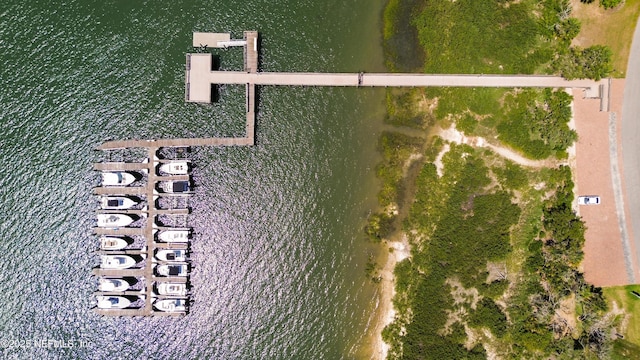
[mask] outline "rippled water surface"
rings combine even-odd
[[[98,264],[96,236],[92,234],[97,200],[90,190],[98,184],[98,175],[91,170],[93,161],[131,159],[137,155],[116,152],[109,154],[92,150],[104,140],[128,138],[167,138],[177,136],[244,136],[244,88],[230,85],[220,90],[220,103],[209,105],[184,104],[184,65],[193,31],[227,31],[240,38],[243,30],[258,30],[261,35],[261,66],[263,71],[380,71],[379,22],[382,0],[192,1],[5,1],[0,8],[0,47],[3,61],[0,70],[0,140],[2,220],[0,224],[0,337],[2,358],[132,358],[291,359],[351,358],[363,355],[364,336],[376,299],[376,291],[363,272],[368,256],[379,250],[365,242],[361,229],[368,212],[375,205],[373,170],[376,161],[375,148],[384,95],[379,91],[356,89],[261,87],[260,91],[255,147],[193,148],[194,180],[197,186],[188,223],[194,227],[191,313],[182,318],[102,318],[92,311],[96,281],[90,269]],[[218,50],[222,69],[238,69],[243,61],[241,49]],[[54,344],[13,348],[5,346],[20,339],[66,341],[67,347]]]

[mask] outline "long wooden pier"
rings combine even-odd
[[[210,89],[210,84],[245,84],[268,85],[305,86],[369,87],[501,87],[508,88],[531,87],[572,88],[591,89],[598,86],[602,83],[591,80],[567,80],[561,77],[538,75],[514,75],[444,74],[370,73],[320,73],[268,72],[252,73],[236,71],[211,71],[204,66],[207,62],[193,60],[193,57],[208,58],[212,54],[191,54],[192,58],[190,85],[205,88],[200,83],[207,84]],[[205,102],[208,94],[203,94],[197,98]],[[193,66],[198,63],[198,67]]]
[[[597,82],[592,80],[567,80],[561,77],[537,75],[508,75],[460,74],[456,75],[400,73],[361,73],[259,72],[259,36],[257,31],[245,31],[243,40],[232,40],[229,33],[193,33],[193,46],[203,48],[226,48],[232,46],[242,46],[244,50],[244,71],[216,71],[212,69],[212,53],[191,53],[186,55],[185,86],[185,102],[210,103],[212,99],[212,86],[224,84],[238,84],[246,86],[246,132],[244,137],[224,138],[183,138],[173,139],[108,141],[99,146],[98,150],[105,150],[140,147],[223,146],[250,146],[254,144],[256,107],[255,100],[256,86],[313,86],[366,87],[493,87],[516,88],[528,87],[539,88],[577,88],[585,90],[585,98],[601,98],[601,109],[608,110],[608,82],[605,80]],[[110,165],[102,165],[106,168]]]

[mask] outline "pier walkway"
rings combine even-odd
[[[478,74],[462,75],[379,73],[305,73],[269,72],[251,73],[235,71],[212,71],[204,65],[208,62],[194,61],[193,57],[201,58],[210,56],[210,54],[192,54],[190,84],[192,89],[210,88],[211,84],[244,84],[269,85],[307,86],[396,87],[502,87],[507,88],[530,87],[573,88],[594,89],[602,83],[591,80],[567,80],[561,77],[534,75],[482,75]],[[196,98],[206,100],[210,93],[205,93]]]
[[[608,84],[605,80],[598,82],[591,80],[567,80],[561,77],[536,75],[482,75],[476,74],[458,75],[391,73],[323,73],[301,72],[259,72],[259,39],[257,31],[245,31],[243,40],[233,40],[228,33],[203,33],[197,32],[193,34],[193,46],[201,48],[225,48],[233,46],[242,46],[244,50],[244,71],[216,71],[212,69],[213,62],[211,53],[192,53],[186,55],[185,86],[185,101],[199,103],[212,103],[212,86],[227,84],[237,84],[246,86],[246,133],[244,137],[226,138],[191,138],[173,139],[108,141],[99,146],[99,150],[130,148],[197,146],[250,146],[254,144],[255,132],[255,86],[318,86],[359,87],[492,87],[515,88],[531,87],[538,88],[566,88],[583,89],[585,98],[600,98],[602,111],[608,111]]]

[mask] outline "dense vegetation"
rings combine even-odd
[[[600,0],[600,4],[603,8],[608,9],[610,9],[617,6],[623,2],[623,0]],[[581,0],[582,3],[590,4],[594,2],[594,0]]]
[[[571,209],[573,185],[569,168],[527,170],[486,150],[478,150],[466,145],[448,144],[436,136],[424,147],[425,140],[385,131],[379,144],[384,160],[376,169],[383,186],[378,199],[384,210],[372,216],[366,230],[373,239],[384,239],[394,230],[402,230],[409,238],[412,256],[396,265],[396,319],[383,331],[383,337],[391,346],[389,358],[426,359],[486,358],[490,353],[501,358],[594,358],[608,355],[612,344],[606,335],[617,319],[606,316],[607,307],[600,289],[588,285],[579,271],[585,227]],[[390,0],[386,9],[384,33],[386,61],[391,71],[409,71],[417,68],[416,59],[422,61],[422,71],[433,73],[555,73],[571,78],[607,76],[611,54],[606,47],[571,48],[571,41],[579,32],[581,23],[570,17],[569,0],[476,1],[472,0]],[[496,139],[532,158],[563,157],[578,135],[569,128],[571,96],[564,91],[538,90],[433,88],[389,91],[387,95],[388,124],[426,130],[435,125],[446,128],[452,123],[466,135]],[[407,165],[413,158],[417,171],[414,178],[407,178]],[[399,220],[397,208],[408,207]],[[408,195],[407,188],[416,192]]]
[[[500,1],[485,1],[459,0],[455,2],[447,1],[424,1],[422,9],[412,22],[417,29],[419,42],[425,50],[426,58],[424,69],[427,73],[531,73],[540,65],[550,60],[551,51],[528,52],[537,43],[536,35],[539,31],[536,22],[530,14],[533,9],[530,2],[513,2],[507,7]]]
[[[378,149],[383,156],[383,160],[376,168],[377,177],[381,180],[382,186],[378,196],[378,200],[383,210],[371,215],[365,230],[371,239],[379,240],[390,234],[395,228],[395,214],[398,206],[402,205],[404,197],[404,188],[402,180],[404,176],[405,165],[409,159],[410,155],[414,153],[419,152],[425,140],[419,138],[411,137],[397,133],[389,132],[383,132],[379,140]]]
[[[563,153],[577,138],[576,132],[568,127],[568,123],[571,117],[571,96],[562,90],[553,91],[546,89],[542,91],[528,89],[520,92],[506,94],[503,107],[499,114],[500,121],[497,127],[500,140],[530,157],[536,159],[543,159],[555,154],[556,155]]]
[[[564,77],[568,79],[585,78],[589,78],[597,80],[607,76],[612,70],[611,58],[612,54],[609,48],[599,45],[595,45],[585,49],[575,47],[569,49],[568,53],[563,54],[556,59],[553,64],[554,69]]]
[[[537,72],[558,74],[571,78],[587,78],[601,79],[611,71],[611,54],[606,47],[595,46],[584,49],[570,47],[571,40],[580,32],[580,21],[570,17],[571,7],[569,0],[515,1],[498,0],[490,1],[459,0],[455,1],[429,0],[390,0],[385,12],[384,43],[388,67],[393,71],[410,71],[419,67],[415,62],[425,60],[421,67],[426,73],[527,74]]]
[[[571,209],[571,203],[573,199],[571,176],[569,168],[563,167],[551,174],[550,180],[555,188],[555,196],[544,202],[542,227],[538,237],[528,242],[526,258],[522,272],[522,281],[514,287],[512,300],[507,309],[514,326],[510,330],[514,344],[514,351],[523,355],[541,353],[560,355],[569,358],[579,358],[593,356],[604,359],[609,353],[611,345],[610,334],[615,319],[605,316],[607,308],[601,289],[586,283],[582,274],[577,270],[583,256],[582,249],[584,238],[584,225]],[[565,316],[560,315],[564,301],[567,308]]]
[[[602,357],[609,353],[611,343],[608,336],[614,321],[602,316],[607,308],[600,289],[587,284],[577,268],[582,258],[585,225],[571,211],[572,186],[569,169],[565,167],[535,175],[513,170],[515,165],[509,163],[490,169],[482,159],[484,155],[467,146],[451,144],[451,148],[443,158],[444,172],[440,178],[433,163],[425,164],[417,181],[417,193],[407,222],[413,255],[396,267],[397,293],[394,304],[398,312],[396,319],[382,335],[393,346],[389,358],[426,359],[459,358],[484,358],[486,346],[499,355],[511,358],[552,357],[576,358],[593,356]],[[539,176],[547,179],[546,188],[539,191],[529,190],[533,198],[539,198],[542,193],[553,191],[556,195],[540,204],[540,212],[523,211],[515,202],[511,191],[522,186],[522,176]],[[490,264],[504,264],[523,258],[518,267],[489,272]],[[475,334],[476,341],[469,341],[467,333]],[[504,179],[497,184],[492,182],[491,177]],[[507,276],[507,272],[515,270],[518,276]],[[514,255],[514,243],[520,244]]]
[[[394,345],[392,355],[418,359],[428,353],[429,358],[440,359],[470,356],[462,344],[466,337],[460,327],[446,328],[451,312],[455,311],[452,305],[452,284],[457,283],[463,288],[485,288],[487,260],[502,260],[510,250],[509,239],[509,228],[518,220],[520,209],[510,201],[511,196],[503,191],[485,190],[490,183],[489,170],[470,147],[453,145],[443,159],[445,169],[442,179],[438,177],[434,164],[425,164],[418,178],[416,199],[411,208],[408,224],[420,234],[413,239],[412,258],[400,264],[396,271],[398,282],[395,305],[401,315],[384,333],[385,340]],[[492,327],[504,331],[506,324],[503,314],[495,311],[495,306],[484,301],[472,318],[475,323],[484,323],[489,318]],[[480,346],[470,353],[483,358],[484,351]],[[396,336],[402,326],[406,334],[400,338]],[[461,308],[471,311],[471,304],[465,303]],[[450,336],[442,336],[450,331]]]

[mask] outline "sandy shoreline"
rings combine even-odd
[[[376,319],[372,330],[372,346],[371,359],[386,359],[387,354],[390,346],[382,340],[382,331],[388,324],[392,322],[395,316],[395,310],[393,306],[392,300],[395,295],[395,284],[394,271],[396,264],[409,256],[410,252],[408,241],[405,235],[402,235],[401,241],[388,241],[386,244],[388,248],[392,248],[394,252],[389,252],[387,256],[384,265],[380,271],[381,280],[379,284],[380,290]]]

